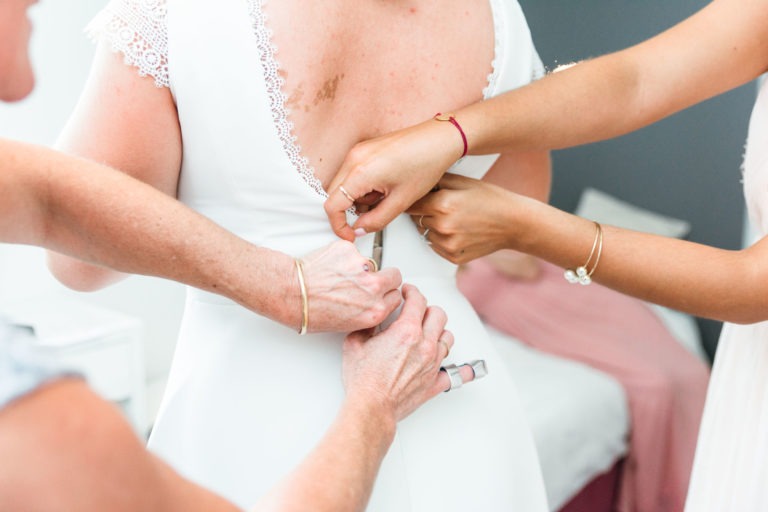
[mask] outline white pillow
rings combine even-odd
[[[687,236],[691,228],[690,223],[684,220],[670,217],[630,204],[598,190],[585,187],[575,213],[579,216],[602,223],[628,229],[674,238],[683,238]]]

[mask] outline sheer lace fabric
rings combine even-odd
[[[293,124],[289,119],[290,112],[286,104],[287,98],[283,91],[284,80],[280,74],[280,66],[276,57],[277,48],[272,41],[272,33],[267,24],[267,18],[264,12],[263,7],[268,0],[247,0],[248,8],[257,42],[260,55],[260,63],[263,70],[272,116],[280,139],[284,149],[292,165],[303,179],[312,189],[323,197],[328,197],[322,183],[316,177],[308,158],[302,155],[301,147],[298,143],[297,137],[293,133]]]
[[[122,53],[126,64],[137,67],[140,76],[152,76],[157,87],[169,87],[167,9],[167,0],[112,0],[108,6],[93,20],[86,30],[90,37],[95,40],[103,39],[109,43],[112,51]],[[325,198],[327,194],[309,161],[302,153],[302,149],[293,131],[293,124],[290,120],[290,110],[286,104],[287,98],[283,90],[284,80],[280,74],[280,66],[277,56],[278,48],[272,43],[272,33],[268,26],[263,7],[269,0],[246,0],[247,6],[258,48],[273,120],[282,145],[293,167],[307,184],[317,193]],[[494,58],[491,64],[492,69],[483,92],[484,99],[495,95],[499,72],[497,64],[502,50],[502,31],[497,13],[499,0],[491,0],[491,6],[494,13]]]
[[[87,34],[94,40],[104,40],[110,44],[112,51],[122,53],[126,64],[137,67],[140,76],[153,76],[156,87],[169,87],[168,52],[167,7],[166,0],[112,0],[86,28]]]

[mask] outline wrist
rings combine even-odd
[[[357,422],[360,429],[370,439],[380,441],[386,450],[394,439],[397,425],[396,409],[393,403],[385,401],[383,397],[362,391],[358,392],[348,392],[341,410],[353,420]]]
[[[435,117],[423,123],[421,127],[425,129],[428,134],[427,139],[435,142],[430,149],[424,148],[432,155],[442,155],[442,166],[448,168],[464,156],[464,145],[461,133],[467,133],[458,130],[454,124],[447,120],[443,121],[439,120]],[[469,144],[468,138],[466,143]]]
[[[433,120],[443,123],[450,123],[456,130],[461,140],[462,151],[458,159],[462,158],[467,155],[468,149],[468,142],[467,137],[461,125],[457,119],[454,113],[445,113],[439,112],[433,116]]]
[[[251,245],[243,254],[243,260],[234,279],[230,280],[231,287],[226,294],[240,304],[257,313],[287,326],[298,328],[301,322],[302,309],[300,289],[294,258],[284,253],[261,247],[255,246]]]
[[[520,203],[511,208],[505,208],[501,210],[505,216],[504,222],[508,227],[505,248],[516,250],[520,252],[537,256],[540,245],[543,225],[542,218],[546,212],[540,207],[544,204],[526,196],[514,195],[511,200]],[[512,193],[505,191],[508,195]]]

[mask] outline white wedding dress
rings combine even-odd
[[[757,512],[768,511],[768,321],[747,325],[726,324],[720,337],[707,396],[685,512]],[[763,84],[752,114],[744,163],[744,189],[751,221],[762,236],[768,235],[768,80]]]
[[[224,227],[258,245],[301,256],[336,240],[323,210],[324,192],[291,134],[274,53],[259,0],[115,0],[90,27],[125,56],[126,61],[171,90],[176,103],[183,136],[183,160],[178,198]],[[149,446],[183,474],[247,508],[294,467],[322,437],[337,412],[344,393],[341,380],[341,333],[300,336],[292,330],[252,313],[224,298],[189,288],[184,318],[166,392]],[[548,508],[533,441],[516,390],[472,308],[455,287],[455,266],[435,254],[423,241],[408,216],[401,216],[386,229],[383,265],[399,267],[406,281],[417,285],[430,301],[446,310],[456,341],[448,362],[485,358],[490,371],[488,378],[435,398],[400,424],[394,443],[383,463],[368,510],[385,512],[488,511],[543,512]],[[543,73],[522,13],[516,1],[493,1],[497,52],[486,96],[522,85]],[[496,157],[466,157],[453,171],[480,178]],[[372,252],[370,235],[357,242],[363,255]]]

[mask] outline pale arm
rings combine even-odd
[[[93,249],[76,244],[119,239],[128,244],[134,236],[132,250],[113,255],[101,254],[98,263],[124,272],[158,275],[227,295],[257,312],[292,328],[301,326],[301,303],[293,259],[282,253],[250,247],[246,250],[233,243],[218,245],[216,235],[208,238],[208,230],[186,216],[164,211],[170,203],[157,194],[147,198],[131,197],[130,182],[114,182],[118,178],[110,177],[112,183],[90,191],[102,197],[81,198],[92,208],[92,217],[111,222],[81,239],[70,238],[70,245],[50,254],[49,265],[54,275],[66,285],[79,290],[91,290],[103,287],[124,276],[120,273],[81,260]],[[68,152],[112,166],[172,197],[176,196],[182,155],[180,127],[174,103],[168,88],[156,88],[154,78],[140,76],[135,68],[124,64],[121,54],[112,53],[106,44],[100,44],[89,80],[78,105],[60,139],[59,147]],[[401,277],[397,269],[385,269],[375,274],[364,271],[367,260],[350,244],[335,243],[303,256],[309,297],[309,332],[330,331],[343,332],[377,325],[399,306]],[[171,259],[161,269],[149,266],[176,252],[182,243],[188,252],[196,250],[197,260],[169,275]],[[59,201],[72,201],[69,188],[63,187]],[[26,164],[31,168],[39,164],[29,155]],[[47,153],[49,168],[54,166],[53,153]],[[138,228],[155,228],[155,237]],[[90,166],[93,175],[106,167]],[[217,265],[209,265],[214,256],[219,258]],[[204,279],[194,275],[198,271],[205,275]],[[77,214],[74,201],[72,216]]]
[[[82,381],[60,380],[19,399],[0,411],[0,460],[14,462],[0,465],[0,501],[8,510],[43,511],[53,510],[162,512],[180,510],[193,512],[235,511],[239,509],[220,497],[184,479],[146,450],[117,410],[93,394]],[[351,334],[344,343],[344,376],[347,397],[336,420],[326,435],[303,463],[256,506],[258,512],[288,512],[312,510],[320,512],[359,512],[364,509],[380,464],[394,436],[395,424],[419,406],[448,387],[448,378],[439,368],[453,342],[452,334],[443,330],[447,318],[441,310],[427,307],[425,299],[415,288],[405,285],[404,290],[406,300],[401,316],[386,330],[374,337],[362,332]],[[465,382],[472,379],[471,370],[464,366],[461,376]]]
[[[414,286],[404,285],[405,304],[399,319],[381,334],[369,339],[365,332],[352,333],[344,342],[344,377],[347,399],[341,413],[321,443],[302,464],[265,498],[255,509],[259,512],[305,512],[311,502],[311,510],[318,512],[354,512],[364,510],[381,461],[394,437],[396,423],[407,416],[420,405],[449,387],[448,379],[444,372],[438,372],[441,362],[447,354],[446,349],[437,339],[443,339],[449,346],[453,345],[453,335],[443,330],[447,316],[438,308],[427,308],[426,301]],[[473,380],[473,373],[466,365],[461,368],[463,381]],[[330,475],[334,481],[330,483],[319,475]]]
[[[255,311],[289,325],[299,325],[301,308],[298,284],[291,258],[281,253],[254,246],[228,232],[159,191],[118,172],[86,160],[67,156],[45,148],[11,141],[0,141],[0,190],[5,200],[0,203],[0,239],[6,242],[36,245],[126,272],[157,276],[178,281],[226,296]],[[280,289],[285,295],[275,296]]]
[[[102,42],[98,47],[90,75],[80,99],[57,143],[57,149],[108,165],[153,186],[171,197],[175,198],[181,162],[181,135],[176,110],[169,89],[156,87],[151,77],[140,77],[135,68],[124,64],[122,55],[111,51],[108,44]],[[124,277],[115,271],[91,265],[67,256],[50,253],[49,266],[53,274],[67,286],[83,291],[99,289]],[[168,218],[167,222],[177,224],[175,220]]]
[[[95,395],[83,382],[69,380],[51,384],[22,399],[0,412],[0,452],[4,461],[16,461],[0,465],[0,502],[9,510],[40,512],[51,510],[165,512],[169,511],[210,512],[233,512],[242,510],[227,500],[183,478],[159,458],[148,452],[118,411]],[[379,466],[394,436],[390,415],[371,403],[347,400],[325,438],[300,466],[254,508],[253,512],[288,512],[312,510],[320,512],[361,512],[364,508]]]

